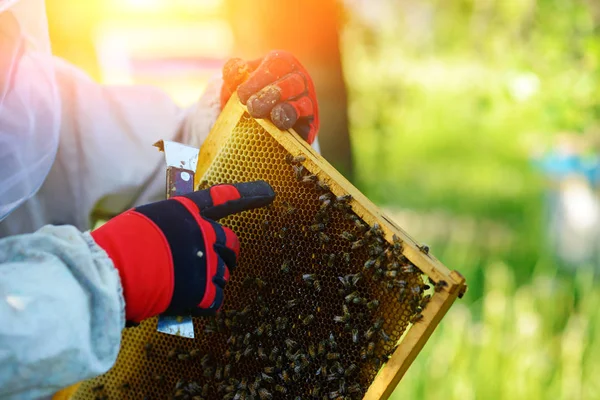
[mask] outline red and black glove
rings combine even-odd
[[[273,51],[263,58],[247,62],[238,58],[230,59],[223,68],[223,79],[224,83],[221,92],[221,108],[228,101],[232,93],[236,91],[242,103],[246,105],[251,116],[255,118],[265,118],[269,117],[278,128],[285,130],[292,128],[310,144],[315,140],[319,126],[319,118],[317,100],[313,81],[304,67],[290,53],[283,51]]]
[[[147,318],[163,313],[181,315],[212,315],[221,308],[223,301],[223,291],[231,273],[236,266],[236,260],[239,253],[239,241],[234,232],[213,221],[232,214],[268,205],[275,199],[275,193],[269,184],[263,181],[222,185],[134,208],[112,219],[91,233],[96,243],[106,251],[119,272],[124,293],[126,317],[128,321],[139,322]]]

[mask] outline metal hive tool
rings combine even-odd
[[[252,119],[236,97],[226,107],[201,150],[196,176],[196,188],[219,183],[230,183],[264,179],[274,187],[278,197],[271,207],[247,212],[219,221],[235,230],[240,238],[242,249],[239,265],[226,289],[226,302],[221,317],[209,319],[194,318],[196,340],[156,333],[156,319],[146,321],[138,327],[125,330],[117,364],[107,374],[82,384],[73,398],[80,399],[116,398],[239,399],[361,399],[388,398],[451,304],[466,291],[464,278],[455,271],[450,271],[429,253],[426,247],[418,245],[293,132],[281,132],[268,121]]]

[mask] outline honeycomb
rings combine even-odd
[[[395,237],[388,241],[377,224],[368,224],[355,213],[355,199],[331,192],[329,185],[335,183],[302,156],[294,159],[283,145],[245,112],[226,139],[221,139],[219,151],[202,177],[201,186],[266,179],[278,195],[271,206],[231,216],[219,221],[239,234],[242,249],[237,268],[227,286],[223,311],[214,318],[194,318],[195,340],[156,332],[156,319],[147,320],[137,327],[124,329],[121,349],[116,365],[106,374],[82,384],[74,397],[78,399],[130,398],[223,399],[361,399],[412,323],[418,324],[429,299],[441,286],[427,285],[433,282],[403,254],[403,241]]]

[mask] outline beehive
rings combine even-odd
[[[268,121],[252,119],[235,97],[226,107],[202,149],[196,177],[196,187],[221,183],[231,183],[264,179],[272,185],[278,195],[272,206],[235,215],[220,221],[234,230],[240,238],[242,249],[239,265],[226,289],[225,310],[218,319],[195,318],[195,340],[156,333],[156,319],[146,321],[138,327],[125,330],[117,364],[107,374],[82,384],[74,397],[78,399],[111,398],[199,398],[349,399],[376,399],[388,397],[452,303],[467,288],[461,275],[446,268],[423,247],[418,245],[293,132],[281,132]],[[365,267],[368,260],[379,258],[378,265]],[[355,284],[346,276],[360,274]],[[290,164],[289,157],[304,159]],[[190,389],[190,381],[198,384]]]

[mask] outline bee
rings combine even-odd
[[[406,265],[403,265],[401,268],[401,272],[403,273],[410,274],[415,272],[415,268],[414,265],[410,264]]]
[[[257,353],[260,359],[265,360],[268,358],[265,352],[263,347],[261,346],[260,345],[257,349]]]
[[[388,270],[387,272],[386,270],[384,275],[389,278],[395,278],[397,276],[398,272],[397,270]]]
[[[314,315],[310,314],[302,320],[303,325],[308,325],[313,322],[315,318]]]
[[[347,387],[347,392],[352,394],[353,393],[360,393],[362,392],[362,388],[361,388],[360,384],[357,383]]]
[[[286,238],[289,231],[290,230],[286,227],[282,227],[280,231],[278,232],[278,236],[281,240],[282,239]]]
[[[144,348],[146,359],[150,359],[152,357],[153,353],[153,344],[151,343],[146,343],[144,346]]]
[[[356,364],[352,363],[344,372],[345,377],[346,376],[350,376],[355,373],[358,369],[358,367]]]
[[[308,352],[310,357],[314,359],[317,357],[317,352],[314,344],[312,343],[311,343],[308,348]]]
[[[226,364],[224,368],[223,375],[224,379],[228,379],[229,378],[231,374],[231,370],[232,366],[230,364]]]
[[[345,289],[346,288],[350,288],[350,282],[348,278],[348,276],[339,276],[338,278],[340,282],[341,282]]]
[[[310,282],[314,281],[315,275],[313,274],[304,274],[303,273],[302,278],[305,282]]]
[[[348,303],[352,302],[355,298],[359,297],[359,293],[356,291],[346,296],[345,297],[345,301]]]
[[[209,386],[208,384],[204,384],[204,387],[203,385],[201,395],[205,397],[207,397],[209,392]]]
[[[393,242],[392,248],[393,246],[393,251],[398,253],[402,252],[402,242],[399,237],[395,234],[392,236]]]
[[[269,400],[273,398],[272,394],[269,392],[264,388],[260,388],[259,390],[258,388],[258,393],[261,400]]]
[[[253,350],[252,346],[247,346],[243,353],[244,358],[245,357],[249,357],[253,352]]]
[[[353,330],[352,328],[352,339],[353,343],[358,343],[359,339],[359,333],[358,329],[354,328]]]
[[[335,262],[336,256],[336,255],[337,254],[332,253],[324,255],[324,259],[325,257],[327,267],[333,267]]]
[[[351,257],[350,253],[343,253],[342,256],[342,260],[346,263],[350,263],[351,259]]]
[[[280,350],[276,347],[275,347],[271,350],[270,354],[269,359],[271,362],[274,362],[278,355]]]
[[[285,394],[287,393],[287,389],[284,386],[277,384],[274,386],[274,390],[280,393]]]
[[[185,361],[190,359],[190,355],[186,353],[181,353],[177,355],[177,358],[180,360]]]
[[[317,223],[312,225],[308,228],[312,231],[321,231],[325,229],[325,224],[321,223]]]
[[[269,306],[263,305],[260,309],[258,313],[260,317],[261,316],[262,317],[269,314],[270,310]]]
[[[326,201],[331,200],[332,196],[331,193],[325,193],[321,195],[318,198],[319,201],[322,202]]]
[[[334,316],[334,321],[338,323],[344,323],[348,321],[350,317],[350,314],[343,314],[345,315],[338,316]]]
[[[420,321],[423,317],[424,316],[420,313],[417,313],[410,318],[409,322],[413,324],[414,324]]]
[[[378,330],[373,327],[371,327],[365,332],[365,336],[364,334],[366,340],[370,340],[377,331]]]
[[[379,332],[380,335],[384,342],[389,342],[391,339],[387,333],[382,329]]]
[[[286,370],[282,370],[280,376],[283,382],[288,383],[291,381],[291,378],[288,371]]]
[[[362,348],[360,351],[360,357],[362,360],[366,360],[368,357],[367,353],[366,348]]]
[[[215,380],[218,381],[222,380],[223,376],[223,367],[219,365],[219,366],[216,367],[214,377]]]
[[[176,358],[178,354],[179,353],[177,349],[172,349],[167,353],[167,357],[173,359],[171,358]]]
[[[334,337],[333,333],[330,333],[329,340],[328,338],[327,344],[329,345],[330,349],[334,350],[337,348],[337,344]]]
[[[416,285],[412,287],[411,288],[411,293],[415,296],[420,296],[420,295],[422,291],[422,287],[420,285]]]
[[[445,280],[441,280],[436,283],[435,283],[434,287],[434,291],[437,292],[438,292],[442,291],[444,287],[448,286],[448,284]]]
[[[376,268],[372,276],[372,280],[374,281],[378,281],[384,276],[384,272],[386,272],[381,268]]]
[[[189,353],[190,357],[194,358],[199,356],[201,352],[200,349],[191,349]]]
[[[285,273],[289,273],[290,271],[290,267],[289,269],[290,263],[290,261],[288,260],[284,260],[281,267],[281,271]]]
[[[356,286],[358,282],[361,278],[362,277],[361,273],[357,273],[355,274],[351,274],[347,275],[347,277],[352,285],[352,286]]]
[[[290,204],[290,203],[286,201],[287,202],[283,202],[283,205],[285,209],[284,213],[288,216],[294,215],[296,213],[297,209]]]
[[[339,360],[340,358],[340,354],[338,353],[328,353],[326,356],[327,360]]]
[[[366,303],[366,299],[361,297],[354,297],[356,298],[352,299],[352,304],[356,304],[357,305]]]
[[[267,337],[272,337],[272,330],[273,332],[272,325],[270,324],[266,324],[265,328],[267,335]]]
[[[420,303],[420,306],[423,308],[427,305],[431,298],[431,296],[430,294],[426,294],[422,299]]]
[[[313,283],[313,285],[315,289],[317,292],[321,292],[322,288],[321,289],[321,284],[319,280],[315,280]]]
[[[328,199],[321,202],[321,205],[319,209],[319,213],[327,213],[329,208],[331,204],[331,200],[328,200]],[[323,219],[322,217],[319,218]],[[328,221],[328,216],[327,219]]]
[[[419,247],[419,245],[417,246],[421,252],[427,255],[429,254],[429,250],[430,250],[428,245],[424,244],[420,245]]]
[[[311,391],[311,396],[315,398],[318,398],[320,394],[321,388],[321,387],[317,385],[318,386],[314,386]]]
[[[267,324],[263,323],[257,327],[255,331],[255,334],[258,336],[262,336],[264,334],[266,327],[266,325]]]
[[[377,331],[383,327],[384,320],[382,318],[378,318],[380,319],[376,320],[373,326]]]
[[[316,182],[316,186],[318,190],[326,192],[330,191],[330,188],[328,184],[323,181],[319,180]]]
[[[329,243],[330,241],[330,240],[329,236],[322,232],[321,233],[320,231],[318,236],[321,243]]]
[[[326,346],[327,342],[323,340],[324,341],[320,341],[318,345],[318,355],[320,356],[324,354],[325,354],[326,348]]]
[[[248,344],[249,346],[252,334],[249,332],[244,335],[243,342],[243,344],[247,346]]]
[[[104,390],[104,384],[99,384],[95,386],[91,388],[91,391],[96,393]]]
[[[372,310],[378,307],[380,303],[377,299],[376,299],[369,301],[366,305],[368,309]]]
[[[318,179],[317,175],[311,174],[310,175],[306,175],[302,177],[301,181],[304,183],[315,183]]]
[[[288,300],[286,303],[286,308],[291,308],[295,307],[298,303],[298,300],[296,299],[291,299],[293,300]]]
[[[367,348],[367,354],[368,356],[372,356],[374,352],[375,347],[375,343],[373,342],[369,342]]]
[[[360,239],[352,243],[351,248],[353,250],[359,249],[365,245],[365,243],[363,239]]]
[[[288,348],[291,349],[295,348],[298,344],[294,340],[287,338],[286,340],[285,338],[285,343]]]
[[[278,317],[276,321],[276,329],[279,330],[285,330],[287,326],[288,320],[288,318],[286,317]]]
[[[399,302],[402,303],[406,300],[406,297],[408,293],[407,289],[404,287],[400,287],[399,294]]]
[[[274,378],[273,377],[269,375],[264,373],[265,372],[261,372],[261,376],[262,380],[268,383],[272,383],[274,382]]]
[[[372,268],[375,264],[376,260],[374,259],[369,259],[364,263],[363,268],[364,270],[368,270]]]
[[[351,201],[352,200],[352,196],[349,194],[345,194],[347,195],[338,196],[336,197],[336,201],[340,203],[347,203]]]
[[[369,255],[373,257],[378,257],[383,255],[384,251],[382,247],[377,244],[376,244],[369,246]]]
[[[264,219],[266,220],[263,220],[262,225],[263,230],[265,230],[265,231],[269,229],[271,225],[270,221],[268,219]]]
[[[356,236],[349,232],[345,231],[344,231],[340,234],[340,238],[341,237],[346,240],[352,242],[356,241]]]
[[[286,157],[286,162],[291,165],[303,163],[305,160],[306,162],[306,157],[302,155],[296,156],[295,157],[290,154],[289,153]]]
[[[294,172],[295,178],[297,181],[301,181],[302,180],[305,169],[304,167],[300,165],[301,166],[292,165],[292,168]]]

